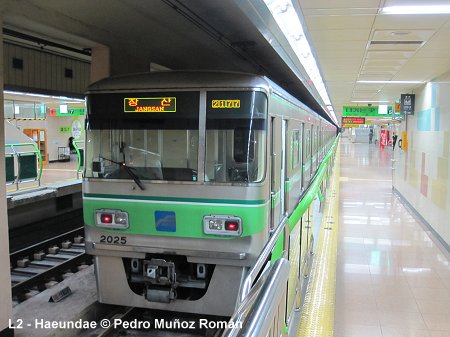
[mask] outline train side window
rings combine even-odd
[[[306,158],[309,158],[310,156],[311,147],[310,136],[311,131],[309,128],[306,132],[306,140],[305,145],[306,149],[305,154],[306,154]]]
[[[299,130],[293,130],[292,139],[292,143],[291,147],[292,153],[292,168],[296,168],[299,164],[300,163],[300,159],[299,154],[300,154],[299,147]]]
[[[236,128],[234,131],[234,160],[236,163],[240,163],[253,162],[255,154],[255,144],[254,133],[249,130],[250,129],[244,128]]]
[[[222,183],[249,182],[260,182],[265,178],[266,159],[267,97],[263,92],[245,91],[209,91],[207,95],[205,167],[205,181]]]

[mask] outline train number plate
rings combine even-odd
[[[101,235],[100,238],[100,243],[115,244],[121,245],[125,245],[127,242],[127,237],[125,236],[119,236],[105,235]]]

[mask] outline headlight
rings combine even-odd
[[[242,222],[241,218],[233,216],[227,215],[209,215],[203,217],[203,229],[205,234],[208,234],[224,236],[240,236],[242,233]]]
[[[98,209],[100,210],[96,210],[96,223],[97,227],[100,227],[112,229],[125,229],[129,228],[128,214],[120,210],[102,209]]]

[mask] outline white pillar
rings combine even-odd
[[[5,149],[5,137],[4,122],[0,122],[0,185],[1,189],[0,196],[0,336],[13,336],[13,331],[8,328],[10,319],[12,318],[12,306],[11,285],[10,272],[9,249],[8,220],[7,214],[6,195]],[[0,112],[1,120],[4,121],[4,106],[3,87],[4,83],[3,54],[3,40],[2,31],[0,31],[0,89]],[[0,15],[0,27],[3,27],[3,21]]]
[[[110,48],[106,46],[93,47],[91,53],[91,70],[90,79],[91,83],[95,82],[102,79],[110,76]]]

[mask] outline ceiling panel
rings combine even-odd
[[[376,74],[360,74],[358,78],[358,80],[371,80],[384,81],[388,81],[392,79],[392,75],[383,73],[380,73]]]
[[[371,94],[364,92],[354,92],[350,101],[349,101],[349,105],[351,105],[350,103],[352,103],[351,100],[372,100],[376,93],[369,93]]]
[[[359,58],[354,58],[353,56],[349,55],[349,56],[345,58],[339,59],[339,62],[335,62],[337,58],[327,58],[325,57],[320,59],[329,66],[333,68],[350,68],[359,69],[361,59]]]
[[[327,30],[321,29],[319,30],[312,30],[309,32],[311,37],[314,39],[320,40],[320,43],[327,43],[331,41],[334,42],[351,41],[349,42],[356,41],[362,41],[366,42],[369,34],[369,30],[339,29]]]
[[[396,59],[409,58],[413,56],[414,55],[414,51],[399,51],[385,50],[381,51],[377,50],[368,50],[366,57],[368,59]]]
[[[331,81],[341,82],[344,81],[355,81],[358,77],[358,71],[351,72],[347,70],[340,70],[330,69],[332,70],[325,71],[323,72],[328,74],[328,78],[325,78],[325,82],[328,83]]]
[[[360,61],[363,57],[365,53],[365,49],[363,47],[359,50],[355,50],[351,51],[344,49],[333,49],[326,46],[325,45],[322,49],[321,47],[319,53],[316,47],[316,55],[318,56],[319,60],[327,58],[330,60],[338,60],[345,59],[349,56],[360,59]],[[322,64],[322,61],[318,63]]]
[[[429,39],[437,30],[421,30],[413,29],[415,30],[395,29],[397,30],[389,29],[375,29],[372,35],[372,40],[381,41],[425,41]]]
[[[401,66],[407,62],[408,62],[408,59],[365,59],[364,62],[364,66],[371,67],[369,66],[376,67],[396,67]]]
[[[376,9],[378,8],[332,8],[328,9],[318,8],[314,8],[312,9],[307,9],[303,10],[303,15],[309,16],[318,15],[376,15],[378,10]]]
[[[348,15],[330,16],[325,16],[308,16],[305,18],[309,31],[316,30],[324,30],[347,29],[371,29],[373,22],[375,18],[375,15],[355,16]]]
[[[437,58],[441,57],[450,58],[450,45],[448,42],[444,43],[439,41],[434,42],[433,40],[433,42],[429,42],[426,46],[423,47],[416,53],[415,57],[416,59],[425,58]],[[443,46],[440,49],[439,46]]]
[[[324,53],[333,52],[333,51],[337,53],[341,52],[345,52],[346,57],[355,53],[364,53],[367,45],[367,41],[331,41],[327,43],[322,42],[317,40],[317,43],[314,43],[313,48],[318,53],[326,52]],[[320,58],[320,53],[319,56]]]
[[[424,4],[424,0],[385,0],[385,6],[391,6],[410,5],[422,5]],[[429,5],[433,4],[434,5],[446,5],[448,4],[448,0],[425,0],[425,3]]]
[[[376,19],[374,23],[374,29],[405,30],[420,30],[439,29],[448,19],[448,15],[377,15]],[[426,0],[422,0],[422,4],[423,2]]]
[[[367,63],[367,60],[365,60],[365,64],[362,66],[361,71],[362,72],[372,71],[371,72],[377,71],[381,72],[390,71],[397,71],[402,68],[402,64],[393,65],[381,64],[377,64]]]
[[[356,83],[354,86],[354,90],[359,91],[377,91],[382,89],[382,88],[386,85],[377,83],[377,84],[360,83]]]
[[[359,73],[368,77],[370,77],[376,75],[385,75],[388,77],[392,78],[398,71],[398,69],[387,70],[373,69],[369,69],[367,70],[363,70]]]
[[[375,90],[354,90],[353,92],[353,96],[358,95],[364,95],[368,97],[372,97],[372,96],[377,94],[379,92]]]
[[[427,41],[417,54],[418,57],[422,57],[427,56],[434,57],[439,55],[440,52],[444,54],[441,56],[447,55],[450,50],[450,29],[443,29],[438,32],[428,41]]]
[[[323,0],[298,0],[302,8],[306,9],[315,8],[327,9],[340,8],[378,8],[379,4],[379,0],[363,0],[365,1],[357,0],[341,0],[337,1]]]
[[[420,58],[422,59],[413,60],[404,66],[396,75],[394,79],[399,80],[420,80],[427,81],[432,80],[437,77],[447,72],[450,68],[450,58]]]
[[[408,51],[413,52],[419,49],[423,44],[424,43],[412,44],[403,44],[405,43],[398,44],[394,43],[390,44],[386,44],[370,44],[369,47],[369,51],[400,51],[398,52],[404,51]]]
[[[327,86],[330,87],[337,87],[337,88],[341,87],[345,88],[349,87],[353,88],[354,84],[354,80],[350,80],[352,81],[331,81],[327,82]]]

